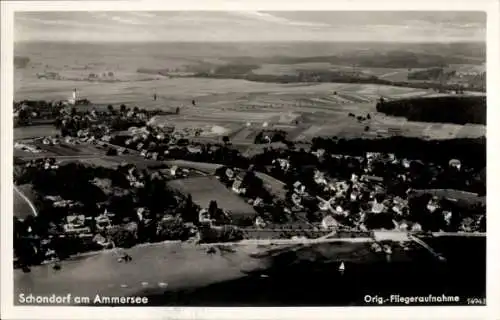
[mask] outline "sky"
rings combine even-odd
[[[162,11],[148,12],[75,11],[71,12],[15,12],[14,33],[15,41],[55,41],[112,42],[183,41],[192,42],[215,41],[219,42],[236,41],[360,41],[384,42],[453,42],[486,41],[486,14],[481,12],[400,12],[324,11],[320,12],[308,11],[287,11],[273,12],[251,11]]]

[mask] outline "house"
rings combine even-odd
[[[207,209],[201,209],[199,213],[199,222],[203,224],[207,224],[211,226],[212,225],[213,219],[211,219]]]
[[[144,207],[139,207],[141,208],[137,208],[136,213],[140,222],[141,221],[144,219],[143,213],[144,214],[146,210]]]
[[[110,242],[103,236],[99,234],[98,234],[96,235],[95,235],[92,241],[103,247],[108,247],[110,244]]]
[[[108,215],[106,213],[98,216],[95,219],[97,229],[102,230],[109,228],[112,225]]]
[[[320,199],[320,203],[319,201],[318,206],[319,210],[324,211],[332,210],[330,203],[327,201],[321,201]]]
[[[351,182],[356,183],[359,181],[359,177],[358,175],[353,173],[351,176]]]
[[[402,159],[401,162],[401,163],[403,166],[403,167],[408,169],[408,167],[409,169],[411,164],[410,161],[406,159]]]
[[[232,169],[228,168],[225,171],[225,173],[226,177],[230,179],[234,178],[234,171]]]
[[[70,207],[74,206],[74,204],[72,200],[63,200],[65,199],[53,202],[53,206],[56,207],[62,208],[66,207]]]
[[[422,226],[418,223],[416,223],[412,225],[411,230],[411,231],[418,232],[422,231]]]
[[[176,166],[172,166],[170,169],[170,173],[172,176],[176,176],[177,171],[178,167]]]
[[[75,226],[83,226],[85,222],[85,215],[70,215],[66,217],[67,223],[72,225]]]
[[[62,200],[64,199],[60,196],[55,196],[47,195],[49,196],[45,196],[44,199],[47,200],[54,202],[57,202]]]
[[[452,168],[456,168],[454,169],[460,170],[461,166],[461,162],[460,161],[456,159],[453,159],[449,161],[449,166]]]
[[[327,183],[327,182],[324,176],[324,173],[318,170],[315,170],[314,175],[314,180],[316,184],[321,185],[326,185]]]
[[[384,211],[386,209],[383,203],[380,203],[376,201],[374,201],[372,205],[372,207],[371,211],[374,213],[380,213]]]
[[[323,156],[325,153],[325,149],[319,149],[313,152],[310,153],[312,154],[319,158]]]
[[[359,192],[354,190],[354,192],[353,190],[350,194],[350,201],[354,202],[355,201],[358,199],[360,195]]]
[[[327,215],[322,219],[321,226],[323,229],[328,230],[335,228],[337,228],[339,225],[338,221],[331,215]]]
[[[252,201],[253,206],[256,207],[263,206],[264,202],[263,204],[263,199],[262,199],[258,197],[256,199]]]
[[[104,135],[101,139],[102,141],[109,142],[111,140],[111,136],[109,135]]]
[[[200,153],[202,152],[202,148],[199,146],[188,146],[187,148],[188,152],[198,154],[196,153]]]
[[[274,159],[272,162],[272,164],[278,164],[281,169],[281,170],[286,171],[290,168],[290,164],[288,160],[287,159],[277,158],[279,159]]]
[[[142,188],[144,187],[144,183],[142,182],[134,181],[130,183],[131,186],[135,188]]]
[[[301,207],[301,198],[298,194],[294,193],[293,192],[291,199],[295,206],[300,207]]]
[[[300,195],[305,194],[306,187],[299,181],[297,181],[293,184],[294,188],[294,191],[298,194]]]
[[[381,177],[370,175],[363,175],[361,178],[362,181],[365,182],[379,183],[379,184],[384,182],[384,179]]]
[[[242,180],[238,179],[237,179],[233,182],[232,186],[232,190],[238,194],[244,194],[246,192],[246,188],[242,187]]]
[[[402,215],[403,213],[401,205],[396,204],[392,207],[392,211],[399,215]]]
[[[85,217],[84,215],[72,216],[74,215],[70,216],[67,216],[67,223],[63,225],[63,228],[65,233],[78,234],[87,234],[91,232],[90,228],[86,226],[85,225]]]
[[[266,224],[263,218],[259,216],[255,219],[255,227],[259,228],[263,228],[266,227]]]
[[[301,183],[300,181],[296,181],[293,185],[294,188],[296,188],[300,187]]]
[[[435,212],[436,210],[440,208],[438,201],[436,197],[433,197],[428,203],[426,207],[431,213]]]
[[[372,152],[366,152],[365,157],[365,158],[369,160],[378,158],[382,155],[380,153]]]
[[[453,217],[453,213],[450,211],[443,211],[443,217],[446,223],[449,224],[451,223],[451,218]]]

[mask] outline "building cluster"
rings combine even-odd
[[[337,226],[341,225],[360,230],[383,229],[393,229],[405,231],[421,231],[425,222],[430,219],[436,221],[438,230],[455,231],[479,230],[479,222],[485,218],[480,210],[476,211],[475,229],[459,210],[454,211],[446,204],[460,201],[454,196],[429,196],[424,205],[420,207],[412,206],[410,202],[416,196],[411,187],[414,176],[411,172],[412,161],[405,159],[399,159],[393,154],[368,153],[363,157],[356,157],[341,155],[326,155],[324,150],[317,150],[312,152],[316,157],[321,158],[328,156],[342,161],[346,160],[349,165],[342,168],[342,175],[333,176],[331,171],[315,168],[306,174],[297,174],[297,168],[286,159],[278,157],[272,161],[274,172],[279,171],[283,177],[298,178],[293,183],[288,194],[287,201],[295,211],[303,210],[320,214],[316,215],[323,218],[323,225]],[[458,175],[463,168],[459,160],[451,159],[447,170]],[[390,164],[391,168],[396,168],[389,178],[376,175],[380,168]],[[466,220],[461,222],[457,226],[456,220]]]

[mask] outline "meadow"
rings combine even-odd
[[[223,208],[228,211],[233,215],[241,215],[239,214],[249,215],[256,214],[255,210],[241,198],[233,192],[229,190],[214,177],[196,177],[194,178],[190,178],[174,180],[167,182],[169,186],[186,194],[191,194],[194,202],[204,208],[208,208],[210,201],[215,200],[220,208]]]

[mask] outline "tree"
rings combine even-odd
[[[138,113],[140,112],[139,108],[136,106],[133,108],[133,112],[137,114]]]
[[[263,133],[261,130],[256,136],[254,140],[254,144],[258,144],[262,143]]]
[[[130,248],[137,244],[137,233],[132,230],[132,229],[121,226],[111,228],[108,232],[111,239],[114,243],[116,247],[126,248]]]
[[[223,136],[222,140],[226,146],[227,145],[228,145],[230,141],[229,136]]]
[[[112,105],[111,104],[107,106],[107,110],[111,113],[114,113],[114,109]]]
[[[181,215],[183,220],[187,222],[191,222],[196,223],[198,222],[198,210],[197,206],[193,202],[191,194],[188,194],[188,196],[181,211]]]
[[[117,150],[114,148],[110,148],[106,151],[106,155],[109,156],[116,156],[117,154]]]
[[[125,113],[127,110],[127,108],[125,104],[121,104],[120,107],[120,111],[121,113]]]
[[[209,204],[208,211],[208,212],[211,218],[217,215],[218,206],[216,201],[215,200],[211,200]]]
[[[176,115],[180,114],[180,108],[178,107],[176,107],[175,112]]]
[[[187,240],[190,235],[189,228],[185,227],[181,218],[175,218],[173,219],[163,220],[158,223],[157,227],[157,231],[156,233],[158,240]]]
[[[223,242],[229,242],[242,240],[244,237],[244,232],[240,229],[236,227],[228,225],[224,225],[226,226],[223,226],[221,231],[219,240]]]

